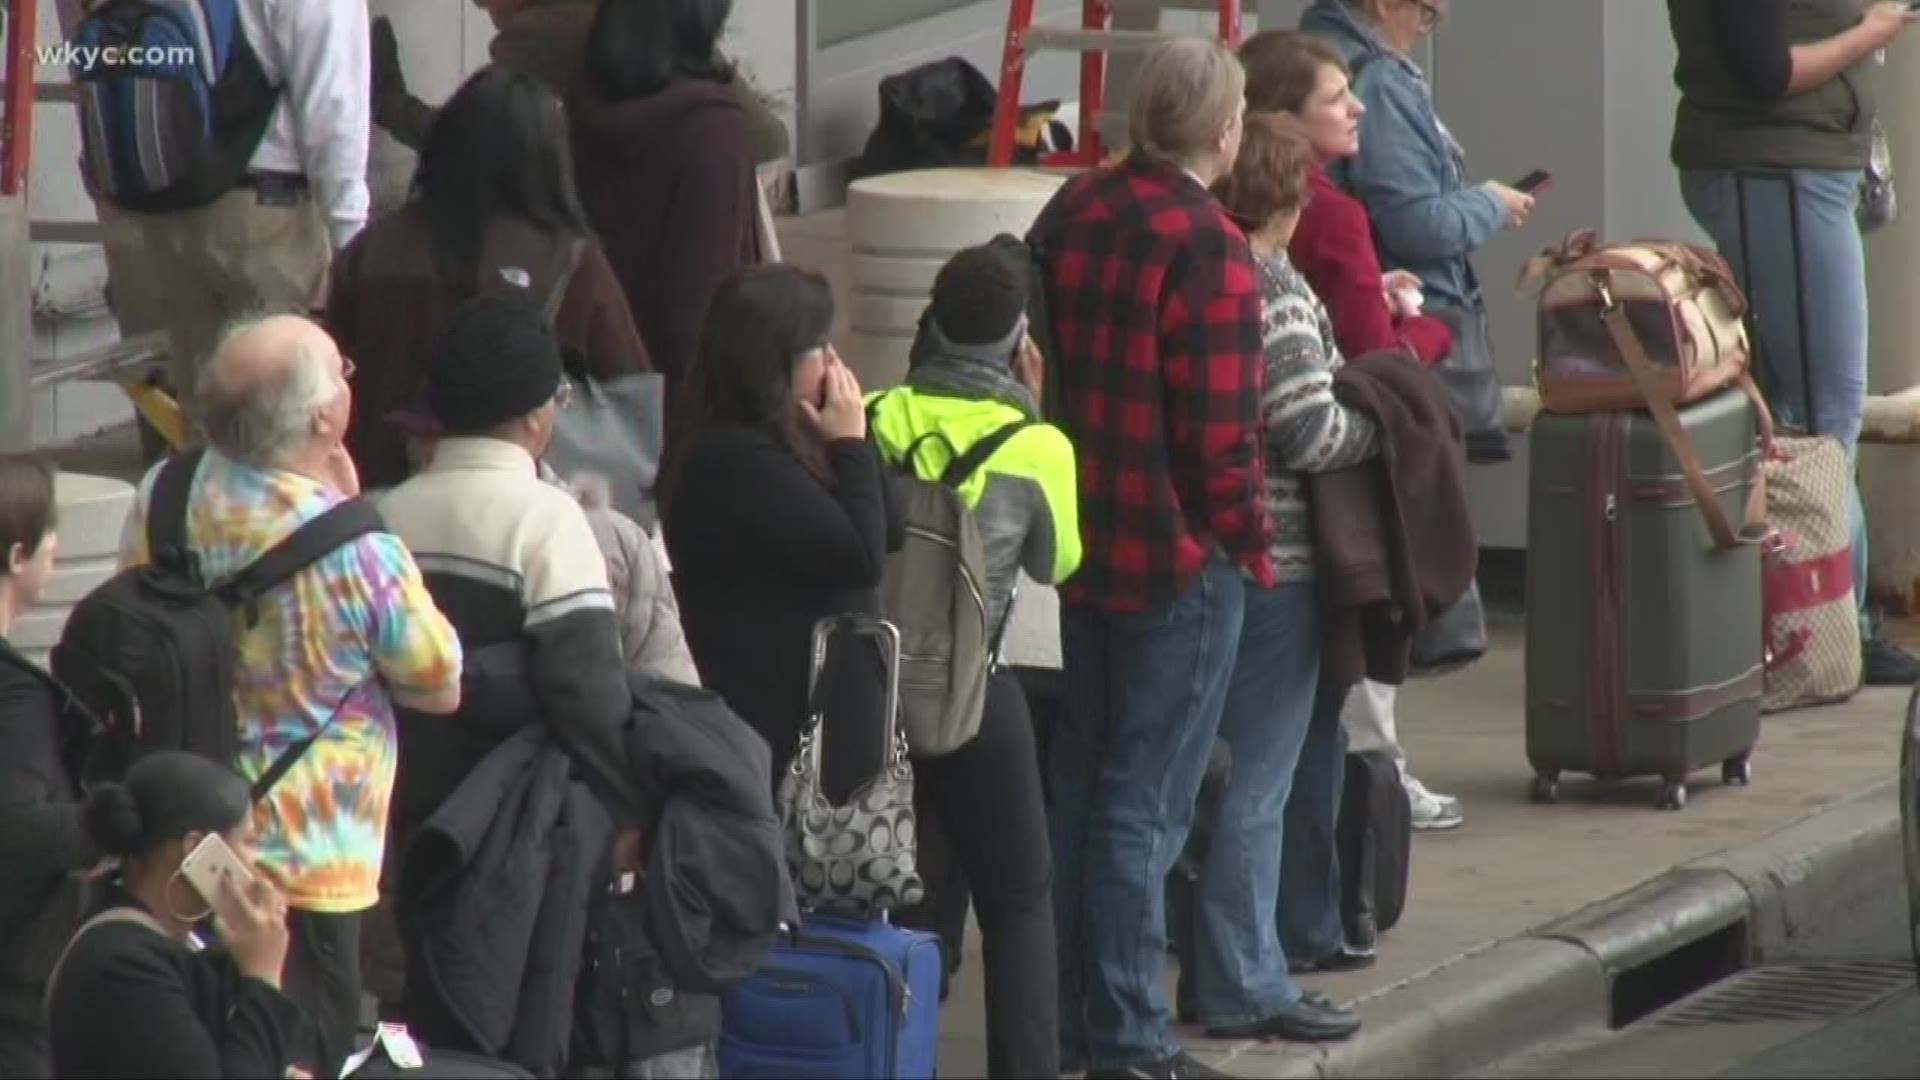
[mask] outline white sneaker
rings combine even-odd
[[[1431,792],[1417,779],[1409,775],[1403,781],[1409,798],[1413,828],[1417,830],[1436,831],[1456,828],[1464,823],[1464,815],[1459,799]]]

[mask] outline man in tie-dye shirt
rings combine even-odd
[[[359,941],[361,914],[376,904],[397,756],[394,703],[430,714],[450,714],[458,708],[462,659],[458,638],[429,595],[408,548],[391,534],[379,531],[342,547],[260,599],[257,623],[237,623],[238,666],[232,681],[240,725],[238,770],[250,779],[261,775],[284,751],[319,732],[321,736],[256,807],[259,866],[288,897],[291,943],[282,983],[319,1030],[319,1044],[300,1058],[315,1075],[338,1075],[357,1026],[360,1000]],[[324,331],[304,318],[281,316],[243,323],[230,331],[202,373],[198,394],[209,449],[192,483],[186,538],[208,582],[240,571],[298,528],[359,491],[358,478],[341,443],[351,409],[350,366]],[[147,562],[145,518],[154,472],[144,482],[122,546],[123,566]]]

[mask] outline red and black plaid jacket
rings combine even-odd
[[[1246,238],[1198,181],[1178,168],[1132,157],[1116,167],[1079,174],[1067,183],[1039,216],[1029,236],[1045,265],[1047,306],[1057,359],[1059,420],[1076,448],[1085,557],[1079,572],[1061,587],[1066,599],[1116,612],[1139,611],[1173,600],[1197,577],[1215,546],[1264,585],[1273,581],[1267,550],[1271,527],[1265,506],[1260,401],[1263,381],[1258,276]]]

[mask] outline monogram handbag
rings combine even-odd
[[[917,870],[917,821],[914,805],[914,778],[899,714],[900,634],[893,624],[870,616],[842,615],[822,619],[813,630],[809,694],[811,705],[793,761],[781,781],[776,799],[787,837],[787,855],[799,902],[806,908],[870,915],[917,904],[924,898],[924,886]],[[878,642],[886,665],[886,717],[882,735],[885,751],[881,770],[858,786],[843,805],[833,805],[822,791],[822,732],[821,675],[831,638],[841,633]]]

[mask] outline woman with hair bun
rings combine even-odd
[[[302,1013],[279,989],[288,943],[285,901],[254,871],[249,785],[229,769],[200,755],[164,751],[140,759],[121,783],[100,785],[90,796],[84,813],[88,832],[100,850],[120,860],[120,870],[108,885],[95,914],[76,934],[50,977],[47,1010],[54,1074],[61,1077],[262,1077],[311,1076],[310,1066],[295,1063],[313,1035]],[[210,836],[222,840],[250,879],[226,878],[214,897],[203,896],[183,873],[182,864]],[[204,938],[199,928],[210,919],[214,941]]]

